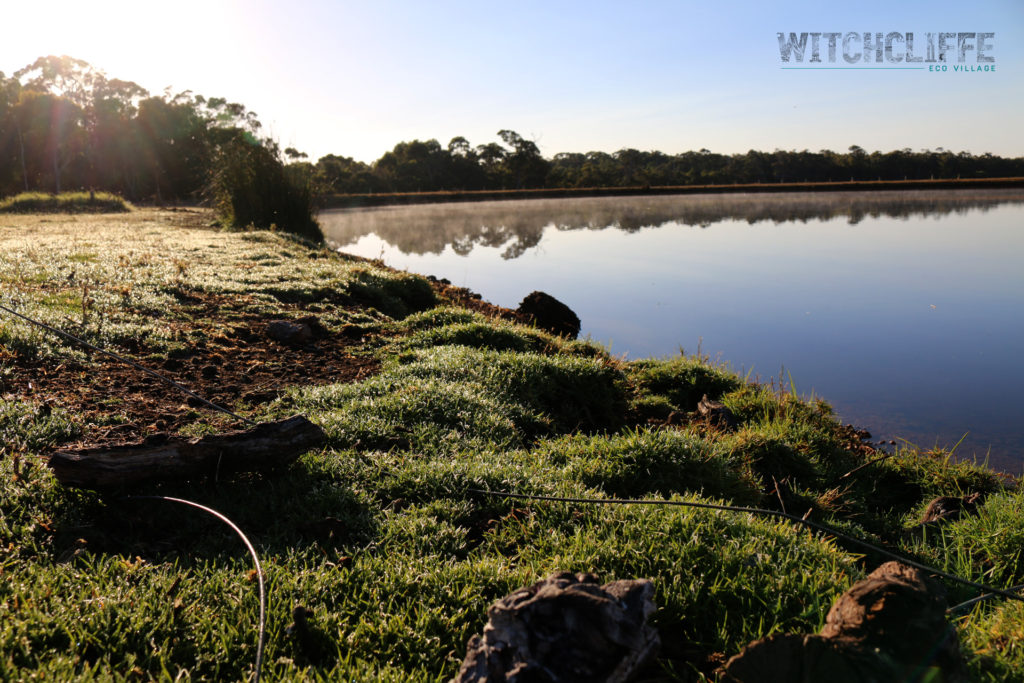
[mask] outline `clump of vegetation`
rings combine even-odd
[[[107,192],[65,192],[58,194],[49,194],[38,192],[25,192],[0,201],[0,212],[9,213],[121,213],[131,211],[133,206],[121,197]]]
[[[455,346],[441,346],[400,356],[381,374],[359,385],[332,385],[298,390],[283,408],[322,414],[327,433],[337,447],[365,444],[377,447],[427,450],[471,440],[505,449],[526,447],[539,436],[576,431],[614,430],[621,422],[625,395],[621,372],[600,361],[567,356],[491,351]]]
[[[403,329],[409,332],[396,343],[396,348],[407,349],[452,345],[491,350],[546,353],[558,353],[602,358],[610,362],[610,357],[604,347],[587,341],[571,340],[524,325],[502,320],[494,320],[480,313],[444,307],[439,307],[410,316],[403,321]]]
[[[324,240],[315,216],[311,181],[297,169],[287,168],[278,158],[272,145],[258,141],[249,133],[240,131],[220,147],[214,163],[209,191],[223,223],[234,228],[279,229],[318,243]]]
[[[627,372],[629,378],[636,385],[638,401],[635,405],[642,410],[660,412],[693,411],[704,395],[715,401],[726,392],[738,388],[741,382],[735,375],[698,357],[681,356],[668,360],[639,360],[629,364]]]
[[[77,435],[79,430],[64,410],[53,409],[50,405],[0,398],[0,444],[14,452],[27,451],[38,451],[59,442],[65,441]]]

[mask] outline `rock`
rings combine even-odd
[[[315,327],[321,327],[315,317],[309,316],[295,321],[281,320],[274,320],[267,323],[266,328],[266,335],[273,340],[289,345],[304,345],[313,339]]]
[[[977,508],[981,501],[982,496],[979,492],[962,497],[939,496],[930,502],[921,520],[921,525],[942,521],[954,521],[964,515],[972,515],[977,514]]]
[[[883,681],[912,681],[935,680],[949,682],[967,680],[955,629],[946,621],[944,589],[918,570],[898,562],[887,562],[853,586],[833,604],[820,634],[778,636],[753,642],[725,665],[722,680],[737,683],[769,680],[790,681],[828,680],[832,683]]]
[[[887,653],[907,670],[929,661],[948,673],[962,665],[956,631],[947,621],[945,589],[918,569],[890,560],[853,586],[836,601],[827,616],[821,635],[827,638],[840,638],[856,641],[861,647]]]
[[[525,297],[516,310],[535,326],[553,334],[573,339],[578,337],[581,326],[580,318],[567,306],[545,292],[535,291]]]
[[[975,493],[963,497],[941,496],[930,501],[919,524],[904,531],[905,537],[923,539],[930,529],[938,525],[957,520],[963,516],[978,515],[978,507],[983,501],[983,494]]]
[[[308,325],[284,320],[275,320],[268,323],[266,327],[266,333],[269,338],[282,343],[290,345],[299,345],[307,343],[312,337],[312,330]]]
[[[727,431],[732,431],[737,428],[738,423],[732,411],[722,403],[709,400],[706,393],[697,406],[698,413],[704,417],[710,425],[714,426]]]
[[[509,683],[546,682],[595,682],[618,683],[630,680],[660,646],[657,632],[645,622],[655,609],[652,599],[654,588],[649,580],[620,580],[600,586],[595,575],[559,573],[501,599],[488,610],[488,621],[482,636],[476,635],[469,641],[466,657],[454,683],[505,681]]]

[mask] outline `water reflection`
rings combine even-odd
[[[563,231],[615,229],[630,233],[671,223],[704,228],[723,221],[784,223],[843,218],[852,226],[868,218],[893,217],[902,219],[964,213],[971,210],[986,211],[1002,202],[1022,199],[1021,190],[982,190],[974,191],[942,191],[678,195],[642,197],[606,197],[437,204],[330,210],[319,215],[327,239],[343,248],[372,233],[405,254],[441,254],[449,245],[455,253],[466,257],[477,246],[500,248],[502,259],[515,259],[538,245],[547,227]]]
[[[350,253],[383,260],[392,267],[447,278],[497,304],[513,308],[534,288],[549,292],[570,306],[583,322],[583,335],[609,345],[613,353],[630,358],[666,356],[698,348],[761,380],[792,375],[801,393],[825,396],[842,419],[868,428],[877,438],[904,439],[922,446],[954,446],[967,431],[957,455],[991,457],[991,463],[1016,473],[1024,469],[1024,417],[1018,399],[1024,375],[1019,356],[1024,337],[1024,229],[1024,190],[674,196],[513,201],[333,211],[322,216],[328,238]]]

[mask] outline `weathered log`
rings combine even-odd
[[[204,436],[200,438],[167,440],[160,443],[147,443],[56,452],[50,458],[48,464],[61,484],[79,488],[100,489],[207,476],[215,477],[237,472],[261,471],[279,468],[291,463],[301,454],[323,443],[326,437],[321,428],[300,415],[274,422],[262,423],[251,429]]]

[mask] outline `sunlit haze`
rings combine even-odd
[[[317,158],[329,152],[371,162],[402,140],[465,137],[474,145],[497,140],[496,131],[509,128],[537,142],[542,154],[633,148],[674,153],[705,148],[721,153],[780,149],[844,151],[854,143],[870,151],[927,148],[1024,157],[1019,113],[1024,110],[1024,6],[1019,0],[981,0],[969,3],[866,1],[854,3],[788,2],[522,2],[511,5],[472,2],[198,1],[164,3],[121,1],[22,3],[4,9],[6,32],[0,52],[0,70],[9,75],[43,55],[67,55],[87,61],[111,77],[132,80],[156,94],[186,90],[239,102],[258,114],[268,134]],[[994,71],[969,73],[837,68],[814,71],[782,69],[777,32],[994,32]]]

